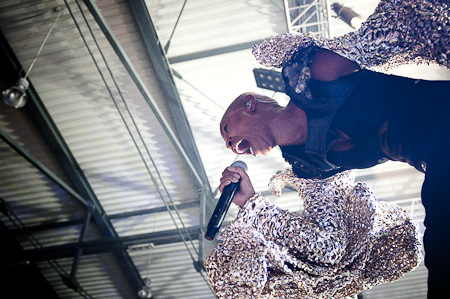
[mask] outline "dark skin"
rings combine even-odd
[[[232,167],[230,166],[225,169],[222,174],[222,178],[220,180],[219,190],[222,193],[225,186],[229,185],[231,182],[236,183],[241,179],[238,189],[235,194],[233,198],[233,203],[239,206],[244,206],[247,200],[255,194],[252,184],[247,173],[242,168],[238,167]]]
[[[304,130],[306,121],[306,114],[295,105],[289,105],[285,108],[276,108],[267,107],[267,104],[258,103],[256,94],[250,94],[237,99],[238,103],[238,108],[226,113],[231,115],[224,123],[225,117],[221,123],[221,133],[226,143],[227,148],[231,149],[238,154],[265,154],[277,145],[282,145],[295,144],[300,142],[304,142],[304,138],[297,140],[288,140],[285,136],[294,136],[288,132],[293,129],[298,132],[299,128]],[[336,80],[359,70],[358,64],[328,50],[319,50],[313,57],[311,65],[311,75],[313,79],[327,82]],[[243,206],[246,202],[255,192],[248,175],[241,167],[227,167],[223,172],[220,181],[219,189],[222,193],[224,187],[232,182],[238,182],[240,179],[240,186],[232,201],[239,206]],[[251,129],[245,128],[239,128],[238,125],[244,123],[247,115],[254,114],[254,121],[265,121],[270,123],[266,125],[265,131],[258,131],[255,129],[253,133]],[[252,141],[253,136],[249,136],[250,133],[258,136],[267,136],[263,143],[260,138],[250,143],[252,150],[243,151],[235,150],[241,145],[248,142],[241,140],[247,140]],[[232,119],[237,121],[235,134],[230,133],[232,126]],[[254,111],[263,111],[266,115],[259,116]],[[238,110],[242,108],[242,113]],[[245,115],[243,120],[241,115]]]
[[[357,71],[360,69],[357,63],[354,62],[337,54],[327,50],[319,50],[313,57],[311,65],[311,75],[313,79],[321,81],[332,81],[336,80],[341,77],[348,75]]]

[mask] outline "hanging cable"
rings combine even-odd
[[[125,108],[129,115],[131,120],[142,143],[145,148],[150,159],[157,173],[161,183],[163,183],[162,178],[150,153],[146,145],[135,121],[134,120],[126,102],[108,63],[89,24],[80,5],[78,1],[76,1],[81,13],[95,43],[105,65],[111,77],[123,103]],[[140,156],[144,163],[148,172],[152,177],[152,181],[159,192],[158,184],[156,180],[152,174],[145,159],[142,154],[133,135],[126,122],[122,112],[115,101],[113,101],[128,131],[130,136],[140,155]],[[187,232],[187,229],[184,224],[174,202],[164,184],[162,184],[165,191],[178,215],[180,221]],[[103,80],[107,88],[112,99],[114,100],[114,97],[110,89],[105,80]],[[98,70],[103,78],[104,78],[99,67],[98,66]],[[89,48],[89,44],[85,43],[86,47]],[[160,196],[163,200],[163,197],[161,192]],[[195,246],[192,244],[194,246],[194,250],[196,251]],[[189,238],[191,236],[187,233]],[[88,51],[92,54],[91,50]],[[96,66],[98,65],[95,60]],[[175,221],[173,218],[175,225],[176,225]],[[94,60],[96,58],[92,57]]]
[[[185,0],[183,4],[179,14],[176,21],[173,29],[167,43],[166,44],[164,48],[166,55],[168,52],[168,50],[170,46],[171,41],[177,26],[179,21],[182,14],[187,1],[188,0]]]
[[[199,93],[204,97],[221,109],[223,111],[225,111],[226,110],[215,101],[193,85],[182,76],[176,70],[172,69],[174,76],[178,78],[187,84]]]
[[[133,142],[151,178],[157,192],[164,204],[190,256],[194,263],[197,263],[191,252],[186,240],[173,215],[171,210],[164,197],[155,178],[152,173],[128,125],[127,124],[122,112],[115,100],[115,98],[89,46],[79,25],[74,16],[67,1],[65,0],[65,2],[87,49],[112,99]],[[105,64],[122,101],[127,112],[133,124],[151,162],[154,167],[158,177],[165,192],[170,201],[172,206],[176,213],[180,222],[188,237],[195,253],[198,255],[198,253],[187,229],[176,206],[167,189],[158,170],[155,162],[152,157],[136,123],[128,107],[119,87],[102,51],[85,15],[78,1],[78,0],[76,2],[85,22],[96,45],[97,49],[101,55],[102,59]],[[211,289],[209,283],[202,272],[199,273]]]
[[[164,203],[166,204],[164,197],[158,188],[158,184],[156,180],[152,174],[150,169],[134,137],[132,132],[127,124],[124,116],[116,101],[113,99],[115,98],[110,88],[107,83],[105,78],[86,40],[78,24],[77,23],[77,28],[79,28],[80,34],[89,53],[107,89],[110,96],[114,101],[113,102],[121,117],[129,134],[132,139],[134,144],[137,149],[142,161],[143,161],[148,173],[149,173],[152,178],[152,181]],[[81,13],[90,31],[94,41],[107,68],[110,74],[116,88],[130,117],[132,121],[141,140],[143,139],[137,126],[134,120],[131,116],[131,114],[115,79],[107,62],[89,25],[82,9],[77,1]],[[153,165],[156,165],[150,155],[150,159]],[[172,219],[176,225],[175,219]],[[144,147],[146,147],[144,142]],[[169,211],[171,210],[167,207]]]
[[[33,68],[36,61],[44,47],[58,20],[62,11],[58,6],[56,9],[55,7],[55,11],[58,11],[58,13],[53,22],[48,32],[38,50],[35,56],[26,73],[24,77],[24,79],[28,79],[27,78]]]
[[[176,77],[183,81],[199,93],[222,110],[223,112],[226,109],[221,106],[215,101],[200,90],[188,81],[180,74],[175,70],[173,68],[172,71],[175,76]],[[217,194],[219,190],[219,188],[217,187],[212,194],[213,199]],[[236,161],[239,156],[240,155],[236,155],[231,164],[230,162],[230,165]],[[274,92],[274,96],[275,94],[277,92]]]

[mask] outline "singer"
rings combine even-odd
[[[424,240],[425,264],[428,270],[428,298],[448,298],[448,283],[450,279],[450,154],[450,81],[428,81],[385,74],[379,72],[402,64],[430,62],[450,69],[450,14],[449,1],[435,0],[381,0],[373,15],[369,17],[359,30],[346,35],[328,39],[310,34],[286,34],[269,39],[253,49],[253,53],[258,61],[267,67],[280,67],[285,85],[285,93],[291,98],[288,106],[281,106],[268,97],[251,92],[240,95],[225,112],[220,125],[221,134],[228,148],[237,154],[260,155],[268,153],[274,146],[279,146],[284,157],[298,177],[306,179],[326,179],[349,169],[367,168],[388,160],[408,163],[425,175],[421,196],[426,211]],[[237,196],[235,203],[242,205],[244,197]]]

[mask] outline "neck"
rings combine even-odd
[[[307,132],[307,117],[305,112],[299,108],[291,101],[287,106],[283,108],[278,118],[274,120],[274,136],[276,136],[276,141],[277,145],[301,145],[306,142]]]

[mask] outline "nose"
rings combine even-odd
[[[233,144],[231,139],[229,139],[226,141],[226,145],[228,149],[231,149]]]

